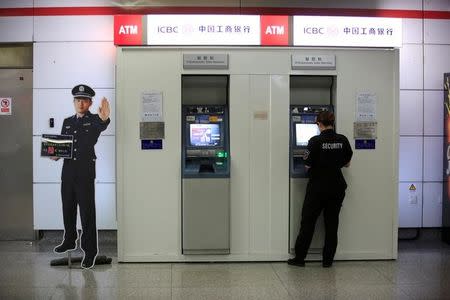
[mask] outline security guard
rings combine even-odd
[[[102,99],[98,114],[91,114],[89,109],[92,104],[92,98],[95,94],[94,90],[87,85],[81,84],[76,86],[72,90],[73,99],[76,114],[65,119],[62,127],[61,134],[73,136],[73,154],[71,159],[64,159],[64,162],[61,176],[62,182],[61,189],[64,225],[65,230],[63,242],[53,250],[57,253],[63,253],[76,249],[76,242],[78,238],[78,232],[76,228],[77,212],[77,204],[79,207],[82,227],[81,242],[81,248],[84,252],[84,256],[81,264],[82,268],[91,268],[94,266],[96,257],[98,252],[97,237],[94,182],[95,176],[95,162],[96,158],[94,147],[99,137],[100,133],[106,129],[110,122],[109,116],[110,112],[109,104],[106,98]]]
[[[308,143],[307,150],[304,156],[305,166],[308,170],[309,180],[307,186],[304,204],[302,210],[301,228],[295,244],[295,257],[288,260],[288,264],[292,265],[301,266],[305,265],[305,260],[314,232],[315,224],[322,210],[324,214],[325,232],[325,241],[323,249],[323,259],[322,263],[323,267],[331,267],[334,259],[338,240],[337,236],[340,210],[345,196],[345,192],[347,185],[341,171],[341,167],[349,167],[353,153],[348,140],[345,136],[336,133],[333,127],[335,119],[334,114],[328,111],[320,112],[316,120],[321,134],[311,138]]]

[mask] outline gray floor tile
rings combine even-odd
[[[12,266],[1,269],[0,274],[0,287],[10,286],[33,287],[55,287],[63,281],[67,274],[65,270],[55,270],[46,265],[42,266],[40,265],[36,265],[26,266],[18,265],[16,266]]]
[[[276,284],[281,284],[278,278],[270,264],[249,264],[245,263],[243,264],[186,264],[174,265],[172,269],[172,287],[180,288],[187,287],[227,287],[250,286],[264,286]]]
[[[421,299],[425,300],[440,299],[450,299],[450,290],[449,283],[450,282],[446,281],[438,284],[425,284],[403,285],[398,286],[404,293],[408,295],[409,299]]]
[[[38,300],[43,299],[50,299],[53,294],[54,294],[55,290],[54,288],[36,288],[30,287],[8,286],[0,286],[0,299],[34,299]]]
[[[373,265],[376,269],[392,283],[401,284],[413,284],[436,283],[443,281],[450,281],[450,268],[444,264],[440,265],[431,264],[427,265],[421,264],[403,264],[399,262],[380,262]]]
[[[293,284],[291,283],[287,285],[288,292],[293,299],[381,299],[408,299],[407,295],[395,285],[362,285],[358,283],[350,284],[332,283],[302,282],[304,283]]]
[[[367,262],[354,264],[350,263],[342,263],[336,262],[332,268],[322,268],[321,264],[307,264],[306,267],[298,267],[286,265],[274,265],[274,268],[281,281],[285,283],[293,284],[301,282],[316,282],[326,284],[330,283],[349,284],[357,282],[360,284],[369,284],[378,285],[389,284],[393,283],[390,281],[377,270],[369,265]]]
[[[195,288],[174,288],[172,292],[172,299],[189,300],[199,300],[203,299],[207,300],[222,299],[262,299],[277,299],[284,300],[291,299],[286,289],[279,285],[269,286],[271,285],[263,287],[215,287],[207,288],[203,287]]]
[[[106,242],[100,245],[101,253],[110,255],[113,259],[112,265],[96,266],[93,270],[71,269],[64,267],[50,267],[50,260],[62,257],[51,252],[59,240],[62,232],[56,232],[52,237],[36,242],[0,242],[0,299],[192,299],[384,299],[450,299],[448,284],[450,280],[450,247],[437,241],[431,244],[428,240],[419,242],[415,241],[399,242],[399,259],[395,261],[337,261],[331,269],[323,269],[320,262],[308,262],[305,268],[288,266],[285,262],[273,263],[118,263],[114,234],[107,235]],[[74,255],[83,255],[79,250]]]
[[[62,283],[63,286],[67,287],[90,288],[104,288],[108,287],[119,288],[129,288],[133,287],[142,288],[171,288],[171,272],[170,268],[156,268],[151,264],[128,265],[130,266],[119,265],[105,266],[97,266],[93,269],[89,270],[70,270]]]
[[[51,299],[59,300],[60,299],[106,299],[110,300],[119,299],[162,299],[167,300],[171,299],[171,288],[99,288],[87,288],[65,287],[61,287],[56,289]]]
[[[402,252],[399,252],[397,262],[403,265],[411,264],[414,265],[445,265],[450,268],[450,249],[442,249],[440,250],[406,250]]]
[[[205,270],[216,271],[221,271],[225,270],[230,271],[268,271],[272,270],[272,263],[172,263],[172,269],[176,271],[180,270],[201,271]]]

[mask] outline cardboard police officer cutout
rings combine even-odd
[[[89,110],[92,104],[92,99],[95,95],[95,91],[83,83],[74,87],[72,91],[75,114],[66,118],[62,124],[61,135],[73,136],[73,153],[71,158],[64,158],[61,179],[61,192],[64,228],[64,235],[61,244],[54,248],[55,253],[64,253],[75,250],[77,246],[77,240],[81,239],[80,245],[84,255],[81,264],[82,268],[91,268],[95,265],[95,261],[98,253],[98,246],[96,222],[95,195],[94,181],[96,172],[95,167],[96,156],[94,148],[102,131],[106,130],[110,122],[110,110],[108,100],[103,97],[97,114],[92,114]],[[82,229],[80,237],[76,227],[77,215],[77,206],[79,207]],[[56,160],[60,158],[52,158]]]

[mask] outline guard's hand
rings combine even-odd
[[[105,97],[103,97],[101,101],[101,106],[99,107],[98,114],[100,118],[102,121],[106,121],[109,118],[110,114],[110,110],[109,103]]]
[[[57,161],[61,158],[57,157],[50,157],[50,159],[54,161]]]

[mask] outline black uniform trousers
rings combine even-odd
[[[63,168],[61,189],[63,212],[63,216],[65,231],[64,240],[71,243],[76,240],[77,236],[76,222],[77,220],[77,205],[79,206],[81,223],[82,224],[81,247],[87,256],[94,256],[98,253],[96,222],[95,197],[95,161],[91,160],[87,161],[77,160],[65,160]],[[94,176],[86,176],[89,174],[94,174]]]
[[[305,259],[313,237],[316,222],[322,210],[324,214],[325,232],[325,240],[323,250],[323,262],[328,263],[333,262],[337,246],[338,236],[339,215],[345,195],[345,189],[326,188],[322,185],[321,187],[313,185],[309,181],[302,210],[301,228],[295,244],[295,252],[297,260],[303,260]]]

